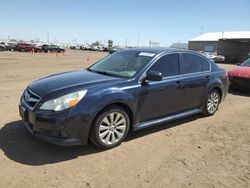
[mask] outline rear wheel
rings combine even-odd
[[[96,118],[92,127],[90,138],[93,143],[97,146],[101,148],[106,149],[112,148],[120,144],[125,138],[127,136],[130,124],[129,118],[127,112],[123,109],[118,106],[112,106],[101,112]]]
[[[218,90],[217,89],[213,89],[208,95],[205,103],[203,107],[203,114],[204,114],[208,116],[210,116],[214,114],[218,109],[220,103],[221,97],[221,96]]]

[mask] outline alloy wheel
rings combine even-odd
[[[215,112],[218,108],[220,100],[220,96],[219,96],[218,92],[215,91],[211,93],[208,99],[207,104],[207,111],[211,114],[215,113]]]
[[[113,113],[109,113],[101,122],[99,128],[99,137],[102,142],[106,145],[111,145],[121,140],[126,131],[127,125],[126,119],[122,113],[118,112],[111,112]]]

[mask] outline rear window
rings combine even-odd
[[[210,67],[209,62],[205,59],[201,57],[199,58],[201,58],[202,66],[202,71],[209,71]]]
[[[193,54],[183,53],[182,56],[183,56],[184,66],[184,72],[185,74],[201,72],[205,71],[209,71],[210,67],[209,62],[205,59],[197,55]]]

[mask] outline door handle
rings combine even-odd
[[[181,81],[177,81],[175,84],[177,88],[179,88],[183,86],[183,82]]]

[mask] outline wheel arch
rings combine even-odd
[[[220,96],[220,103],[221,101],[223,96],[222,93],[223,95],[222,90],[220,87],[216,86],[209,91],[211,92],[213,90],[217,90],[219,92]]]
[[[133,129],[132,126],[134,121],[134,117],[135,117],[134,113],[131,107],[131,106],[124,102],[120,101],[115,101],[117,102],[112,102],[101,107],[95,115],[93,119],[92,120],[91,125],[89,129],[90,130],[88,134],[88,138],[89,138],[91,130],[92,130],[94,123],[97,117],[103,112],[107,109],[112,107],[113,106],[117,106],[125,110],[127,113],[129,117],[130,125],[129,131]]]
[[[203,98],[204,99],[206,99],[207,95],[214,89],[218,90],[219,93],[222,101],[223,97],[223,94],[224,96],[223,89],[223,84],[221,80],[217,78],[214,79],[210,80],[210,81],[207,86],[204,93]],[[203,100],[203,105],[205,101],[206,100]]]

